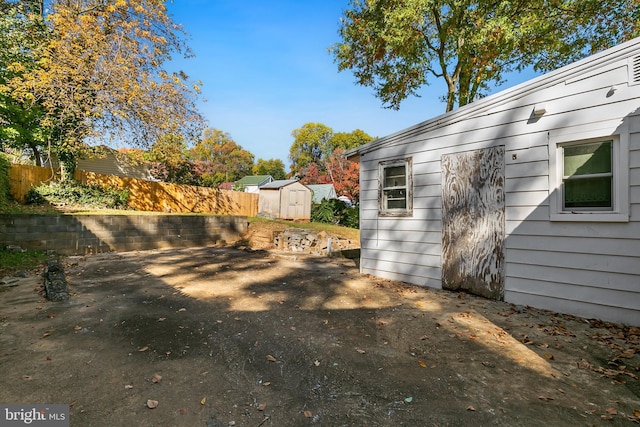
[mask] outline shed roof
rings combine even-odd
[[[290,179],[288,180],[276,180],[262,186],[261,189],[278,189],[295,183],[299,181],[295,179]]]
[[[236,180],[236,185],[260,185],[272,179],[271,175],[257,175],[253,176],[246,176],[237,181]]]
[[[306,186],[311,189],[313,193],[313,203],[320,203],[324,199],[336,198],[336,194],[335,189],[333,184],[310,184]]]

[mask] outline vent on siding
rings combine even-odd
[[[640,84],[640,55],[630,58],[629,70],[629,84],[633,85]]]

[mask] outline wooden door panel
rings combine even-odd
[[[462,289],[477,295],[499,300],[504,299],[504,238],[505,234],[504,217],[504,146],[442,156],[442,212],[443,217],[442,246],[443,253],[442,286],[446,289],[457,290]]]

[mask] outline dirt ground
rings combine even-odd
[[[431,290],[360,275],[353,259],[304,256],[243,248],[208,247],[108,254],[63,258],[72,296],[69,302],[48,302],[41,295],[42,278],[35,273],[0,291],[0,403],[69,403],[72,426],[469,426],[625,426],[640,423],[640,330],[581,319],[450,292]]]

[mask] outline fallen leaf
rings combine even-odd
[[[82,328],[82,327],[77,325],[74,327],[74,330],[78,331],[83,329]]]
[[[126,390],[131,389],[134,387],[131,385],[125,385],[124,387]]]
[[[267,386],[271,385],[271,382],[264,382],[262,385],[266,387]]]
[[[154,374],[151,380],[154,383],[158,383],[162,380],[162,376],[160,374],[156,373],[157,374]]]
[[[600,418],[604,420],[613,420],[613,417],[610,415],[601,415],[601,417]]]
[[[618,411],[614,408],[607,408],[606,411],[608,414],[613,415],[617,415],[618,413]]]
[[[543,355],[546,359],[550,360],[554,360],[554,356],[553,355],[548,353],[544,353],[544,355]]]
[[[22,378],[22,379],[26,381],[30,381],[32,380],[32,376],[27,375],[23,375]]]
[[[360,349],[356,349],[357,352],[361,354],[365,354],[367,352],[364,350]]]
[[[39,338],[43,339],[41,338],[45,338],[51,335],[49,334],[51,333],[46,332],[48,333],[45,333]]]
[[[311,411],[307,410],[304,411],[304,416],[307,418],[311,418],[313,417],[313,413]]]
[[[146,351],[150,348],[147,346],[145,346],[141,348],[137,351],[142,352]]]
[[[157,320],[159,321],[163,321],[166,320],[166,317],[161,317]]]
[[[554,400],[554,398],[546,396],[538,396],[538,399],[544,401],[550,401]]]
[[[409,403],[411,403],[413,401],[413,397],[409,396],[410,397],[406,397],[404,400],[404,402]]]
[[[470,405],[466,408],[469,411],[476,411],[476,408],[474,406]]]
[[[273,356],[269,354],[267,355],[266,356],[266,360],[267,360],[271,362],[277,362],[277,359]]]
[[[53,359],[49,356],[47,356],[46,359],[47,361],[51,361]]]
[[[424,340],[428,339],[428,336],[426,335],[422,335],[424,336],[420,337],[420,340]]]
[[[180,309],[176,311],[180,312],[185,312],[186,310],[186,308],[180,308]]]
[[[182,406],[179,410],[179,411],[181,415],[185,415],[187,413],[187,409],[183,407]]]
[[[319,360],[315,360],[314,362],[314,366],[318,367],[319,365],[320,367],[321,362]]]
[[[257,408],[259,412],[260,411],[264,411],[265,410],[267,405],[264,403],[260,403]]]
[[[206,401],[206,396],[202,398],[200,402],[201,405],[205,405]]]
[[[421,367],[426,368],[427,366],[425,362],[420,360],[419,359],[418,363]]]
[[[54,318],[55,316],[55,314],[51,313],[47,314],[47,317],[50,318]]]
[[[632,411],[634,416],[638,418],[640,418],[640,410],[636,409],[633,409]]]
[[[150,400],[152,399],[146,401],[148,402],[146,403],[148,408],[153,409],[157,407],[159,402],[156,400]]]

